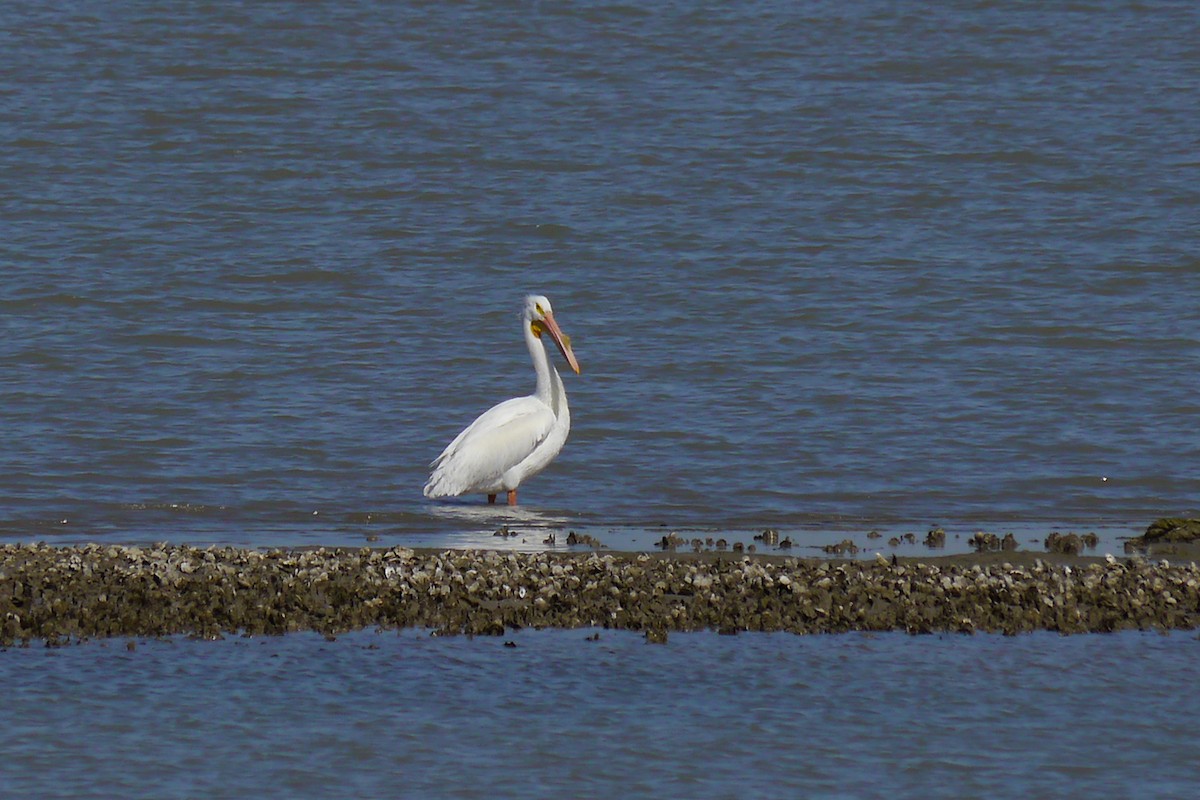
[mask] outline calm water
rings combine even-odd
[[[635,635],[601,632],[599,641],[585,641],[586,631],[523,631],[505,638],[436,640],[423,633],[360,633],[329,643],[314,634],[252,640],[138,642],[133,653],[121,641],[55,650],[38,648],[0,653],[0,677],[9,697],[0,707],[0,789],[8,797],[604,797],[1193,797],[1199,777],[1195,682],[1199,643],[1194,634],[1157,634],[910,637],[904,634],[828,636],[673,634],[666,646],[648,645]]]

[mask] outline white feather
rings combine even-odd
[[[459,434],[430,465],[431,474],[424,488],[425,497],[438,498],[473,493],[495,494],[515,491],[522,481],[537,474],[549,464],[565,444],[570,426],[570,416],[565,391],[559,374],[550,364],[544,345],[531,326],[534,321],[546,323],[541,330],[549,330],[575,370],[579,370],[568,340],[563,337],[552,317],[549,301],[542,296],[529,296],[523,316],[525,338],[537,376],[537,389],[533,395],[506,400],[486,411]]]
[[[470,493],[492,494],[517,487],[505,483],[506,474],[530,456],[551,432],[556,419],[550,408],[533,395],[507,400],[491,408],[460,433],[430,465],[432,472],[424,491],[425,495],[432,498],[454,496]]]

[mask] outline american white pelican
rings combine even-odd
[[[498,492],[506,491],[508,506],[517,505],[517,487],[526,479],[537,474],[551,462],[563,447],[570,429],[570,416],[564,386],[556,369],[551,364],[541,336],[548,332],[570,367],[578,374],[581,370],[572,350],[569,337],[563,334],[554,318],[549,300],[545,296],[531,295],[525,298],[522,320],[524,336],[536,374],[536,389],[533,395],[506,400],[486,411],[457,436],[431,464],[431,474],[423,489],[425,497],[438,498],[479,492],[487,494],[489,503],[494,503]]]

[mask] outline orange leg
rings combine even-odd
[[[517,506],[517,493],[516,489],[507,491],[507,504],[510,506]]]
[[[496,494],[488,494],[487,496],[489,504],[495,504],[497,496]]]

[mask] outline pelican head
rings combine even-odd
[[[570,337],[563,333],[554,318],[550,301],[544,295],[528,295],[525,299],[525,304],[523,316],[533,334],[540,339],[544,333],[548,332],[569,365],[576,374],[580,374],[580,367],[571,347]]]

